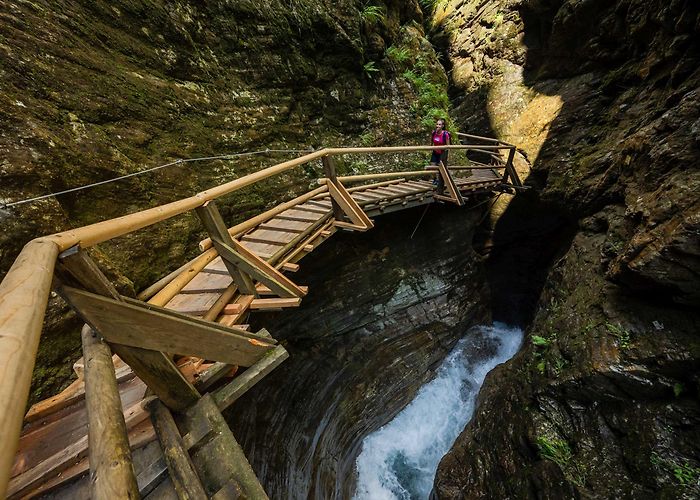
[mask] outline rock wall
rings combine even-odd
[[[508,232],[531,217],[530,208],[544,206],[552,213],[574,221],[577,228],[544,281],[525,347],[513,360],[490,375],[480,395],[481,407],[438,469],[434,491],[439,498],[697,497],[700,493],[700,450],[697,445],[700,426],[698,313],[700,277],[700,143],[698,139],[700,76],[700,8],[692,1],[465,1],[440,3],[433,16],[434,27],[448,51],[461,128],[482,132],[492,131],[516,145],[531,168],[527,181],[535,191],[506,207],[492,229],[491,242],[520,243]]]
[[[377,3],[374,11],[353,1],[212,1],[207,3],[171,0],[121,2],[0,1],[0,205],[136,172],[180,159],[268,149],[299,150],[329,146],[422,143],[426,134],[422,120],[435,111],[434,101],[446,103],[446,76],[422,30],[422,14],[415,0]],[[174,200],[301,154],[292,152],[179,165],[104,186],[0,210],[0,279],[26,242],[35,237],[126,214]],[[93,255],[125,294],[143,288],[192,257],[203,234],[197,218],[188,214],[100,246]],[[34,398],[51,394],[70,374],[70,362],[79,356],[79,329],[54,297],[38,361]],[[234,194],[221,201],[222,214],[231,225],[315,185],[321,172],[320,163]],[[379,158],[353,158],[339,164],[340,172],[364,172],[378,163]],[[381,168],[397,168],[398,158],[382,157]],[[405,76],[408,65],[420,64],[420,70]],[[427,84],[435,95],[424,95]]]

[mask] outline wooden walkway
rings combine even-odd
[[[250,312],[298,307],[308,290],[290,279],[299,268],[299,262],[339,230],[364,231],[373,227],[371,218],[394,211],[437,202],[464,205],[470,197],[516,189],[522,186],[512,167],[512,155],[498,165],[477,164],[397,174],[336,177],[333,163],[323,157],[327,178],[319,181],[320,187],[229,229],[225,227],[212,200],[194,207],[211,237],[200,243],[201,255],[140,294],[140,301],[120,296],[83,250],[70,248],[59,257],[58,291],[99,334],[109,341],[116,354],[102,363],[115,373],[116,420],[124,419],[123,442],[132,449],[133,457],[124,468],[133,482],[131,490],[146,498],[235,498],[238,494],[253,498],[267,498],[220,413],[288,356],[265,329],[252,334],[247,323]],[[88,446],[88,425],[91,403],[80,362],[76,368],[80,378],[62,394],[33,406],[25,418],[25,425],[13,463],[7,493],[10,498],[31,497],[54,490],[62,497],[81,498],[105,496],[96,492],[94,477],[103,477],[89,466],[98,444]],[[90,337],[94,331],[86,325],[83,332],[85,359],[93,360]],[[169,358],[148,358],[163,352],[177,352],[175,373],[168,368]],[[441,175],[445,190],[439,194],[431,177]],[[382,181],[348,188],[347,183]],[[116,447],[111,440],[102,447]],[[156,396],[146,396],[149,387]],[[90,468],[93,481],[85,475]],[[99,406],[107,401],[100,395]]]

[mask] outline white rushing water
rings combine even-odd
[[[482,326],[471,329],[441,364],[434,379],[419,390],[414,400],[390,422],[364,439],[361,452],[356,461],[358,477],[355,500],[425,499],[429,497],[438,464],[473,415],[476,397],[487,373],[499,364],[508,360],[516,353],[522,340],[522,330],[497,323],[492,326]]]

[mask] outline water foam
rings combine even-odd
[[[510,359],[519,349],[522,338],[522,330],[497,323],[492,326],[482,326],[471,329],[446,358],[437,371],[434,379],[420,389],[414,400],[390,422],[364,439],[361,452],[356,461],[358,477],[355,499],[383,500],[429,498],[438,464],[473,415],[476,397],[487,373],[497,365]]]

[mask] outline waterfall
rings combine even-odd
[[[492,326],[480,326],[470,329],[439,367],[434,378],[420,389],[414,400],[391,421],[364,439],[361,452],[356,462],[358,477],[355,499],[361,500],[406,499],[425,499],[429,496],[438,464],[473,415],[476,397],[487,373],[499,364],[511,358],[519,349],[522,339],[522,330],[496,323]]]

